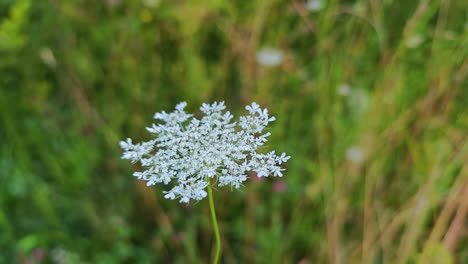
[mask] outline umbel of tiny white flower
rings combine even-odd
[[[256,172],[258,177],[265,177],[271,175],[281,177],[284,169],[279,166],[291,158],[284,153],[278,156],[274,151],[265,154],[257,153],[258,148],[266,142],[270,132],[262,133],[267,125],[275,120],[274,116],[269,116],[267,109],[262,109],[256,102],[246,106],[249,115],[241,116],[238,121],[233,121],[233,115],[225,109],[224,102],[204,103],[199,109],[205,114],[200,120],[183,111],[187,104],[183,102],[175,106],[175,111],[168,113],[164,111],[155,114],[154,118],[160,122],[146,128],[149,132],[155,135],[155,139],[145,142],[134,144],[130,138],[120,142],[120,146],[124,150],[122,158],[141,165],[145,170],[132,174],[139,179],[147,181],[147,187],[160,183],[172,186],[170,190],[164,191],[166,199],[180,199],[180,203],[188,203],[191,199],[200,200],[207,196],[205,189],[209,184],[209,178],[216,178],[218,186],[230,186],[238,189],[247,178],[247,172],[252,171]]]

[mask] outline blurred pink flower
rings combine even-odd
[[[273,183],[273,190],[276,192],[284,192],[287,188],[286,182],[282,180],[278,180]]]
[[[37,261],[42,261],[44,257],[44,253],[43,249],[39,248],[38,248],[34,250],[33,254],[33,258]]]
[[[176,240],[179,242],[183,242],[186,238],[186,237],[185,233],[181,231],[182,232],[178,232],[176,235]]]

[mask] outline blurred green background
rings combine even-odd
[[[188,101],[188,110],[197,113],[201,103],[224,100],[230,111],[238,115],[249,102],[256,101],[277,117],[270,130],[269,148],[292,155],[283,178],[269,178],[264,181],[248,181],[240,192],[218,187],[215,192],[223,244],[222,263],[468,263],[468,81],[468,3],[462,0],[369,0],[250,1],[78,0],[0,0],[0,263],[208,263],[212,256],[213,237],[207,200],[187,205],[163,199],[163,186],[149,188],[130,175],[139,168],[120,158],[119,141],[130,137],[140,142],[151,137],[144,128],[152,123],[153,113],[164,110],[171,111],[177,102]]]

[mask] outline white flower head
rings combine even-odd
[[[276,66],[280,65],[283,59],[283,54],[280,50],[267,47],[259,50],[256,55],[256,59],[259,64],[263,66],[270,67]]]
[[[257,153],[257,149],[265,143],[270,132],[262,133],[268,124],[276,119],[269,115],[267,109],[262,109],[256,102],[246,106],[249,115],[240,116],[239,121],[233,121],[233,115],[225,109],[224,102],[215,102],[211,104],[202,104],[200,110],[205,114],[200,120],[183,111],[187,104],[183,102],[177,105],[175,111],[168,113],[163,111],[155,114],[154,118],[160,122],[147,128],[149,132],[155,135],[155,139],[133,145],[131,138],[120,142],[120,146],[124,151],[121,159],[127,159],[134,163],[139,162],[144,171],[132,174],[139,179],[147,181],[147,185],[151,186],[160,183],[173,186],[170,190],[164,191],[166,199],[180,199],[180,203],[188,203],[191,199],[200,200],[207,196],[205,189],[210,183],[209,178],[216,178],[219,187],[228,185],[238,189],[247,178],[247,173],[251,171],[256,172],[258,177],[265,177],[271,175],[281,177],[285,169],[279,166],[291,158],[284,153],[277,155],[274,150],[265,154]]]

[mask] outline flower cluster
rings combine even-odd
[[[218,186],[230,186],[238,189],[247,178],[247,172],[252,171],[256,172],[258,177],[262,177],[272,175],[281,177],[284,169],[279,166],[290,158],[284,153],[278,156],[274,151],[265,154],[257,153],[257,149],[265,143],[270,133],[262,133],[269,123],[276,119],[269,115],[267,109],[261,109],[259,105],[255,103],[246,106],[249,115],[239,117],[239,121],[233,121],[233,115],[225,109],[224,102],[217,102],[210,104],[203,104],[200,109],[205,114],[200,120],[183,111],[187,104],[183,102],[178,104],[173,112],[167,113],[163,111],[155,114],[154,118],[160,122],[147,128],[149,132],[155,135],[155,139],[133,145],[131,138],[119,143],[124,152],[122,158],[127,159],[134,163],[139,162],[145,170],[132,174],[137,178],[147,181],[147,185],[151,186],[160,183],[167,185],[173,183],[172,189],[164,191],[166,199],[173,199],[180,198],[180,203],[188,203],[191,199],[200,200],[207,196],[205,189],[210,183],[210,178],[216,178]]]

